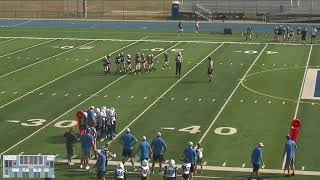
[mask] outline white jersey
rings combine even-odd
[[[176,177],[177,169],[177,167],[175,166],[165,166],[164,176],[167,177],[171,177],[169,178]]]
[[[126,171],[125,169],[117,168],[116,168],[114,172],[115,174],[115,178],[118,179],[125,179],[125,175]]]
[[[141,166],[140,168],[141,176],[144,177],[148,177],[150,173],[150,169],[149,166]]]
[[[111,121],[116,121],[116,111],[114,111],[110,110],[109,113]]]
[[[182,166],[182,174],[186,174],[186,175],[190,174],[191,164],[192,163],[184,163]]]
[[[317,34],[317,29],[315,28],[311,31],[311,35],[316,36]]]
[[[203,148],[197,148],[195,149],[196,153],[198,159],[202,159],[203,157]]]
[[[210,61],[209,61],[208,65],[208,69],[213,69],[214,67],[213,60],[212,60]]]

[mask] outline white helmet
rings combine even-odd
[[[148,161],[147,160],[143,160],[141,164],[143,165],[141,166],[148,166]]]
[[[123,169],[124,169],[124,164],[121,162],[120,162],[117,167]]]
[[[100,108],[97,108],[95,109],[96,113],[100,113],[101,112]]]
[[[105,112],[107,108],[104,106],[101,107],[102,112],[104,110]]]
[[[169,163],[170,166],[174,166],[175,164],[175,160],[171,159]]]
[[[126,56],[129,58],[131,58],[131,55],[129,54]]]
[[[114,112],[115,111],[114,107],[111,107],[110,110]]]
[[[84,112],[82,113],[86,116],[84,117],[88,117],[88,116],[87,112]]]
[[[181,56],[182,55],[181,52],[178,52],[178,55]]]

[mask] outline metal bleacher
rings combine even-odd
[[[278,17],[288,16],[299,17],[309,16],[307,17],[316,16],[320,16],[320,0],[183,0],[181,3],[180,12],[187,13],[199,16],[205,19],[210,20],[214,19],[216,14],[223,15],[232,15],[236,17],[262,17],[271,19],[275,19]]]

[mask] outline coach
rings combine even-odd
[[[181,53],[182,52],[179,52],[176,58],[176,77],[180,77],[178,78],[182,77],[180,76],[181,72],[181,68],[183,59],[183,57]]]

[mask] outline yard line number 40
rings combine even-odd
[[[214,130],[214,132],[215,134],[220,135],[224,135],[224,136],[228,135],[232,135],[237,133],[237,129],[232,127],[219,127]],[[182,132],[187,132],[191,134],[195,134],[201,132],[200,130],[200,126],[191,126],[183,128],[182,128],[177,131]]]

